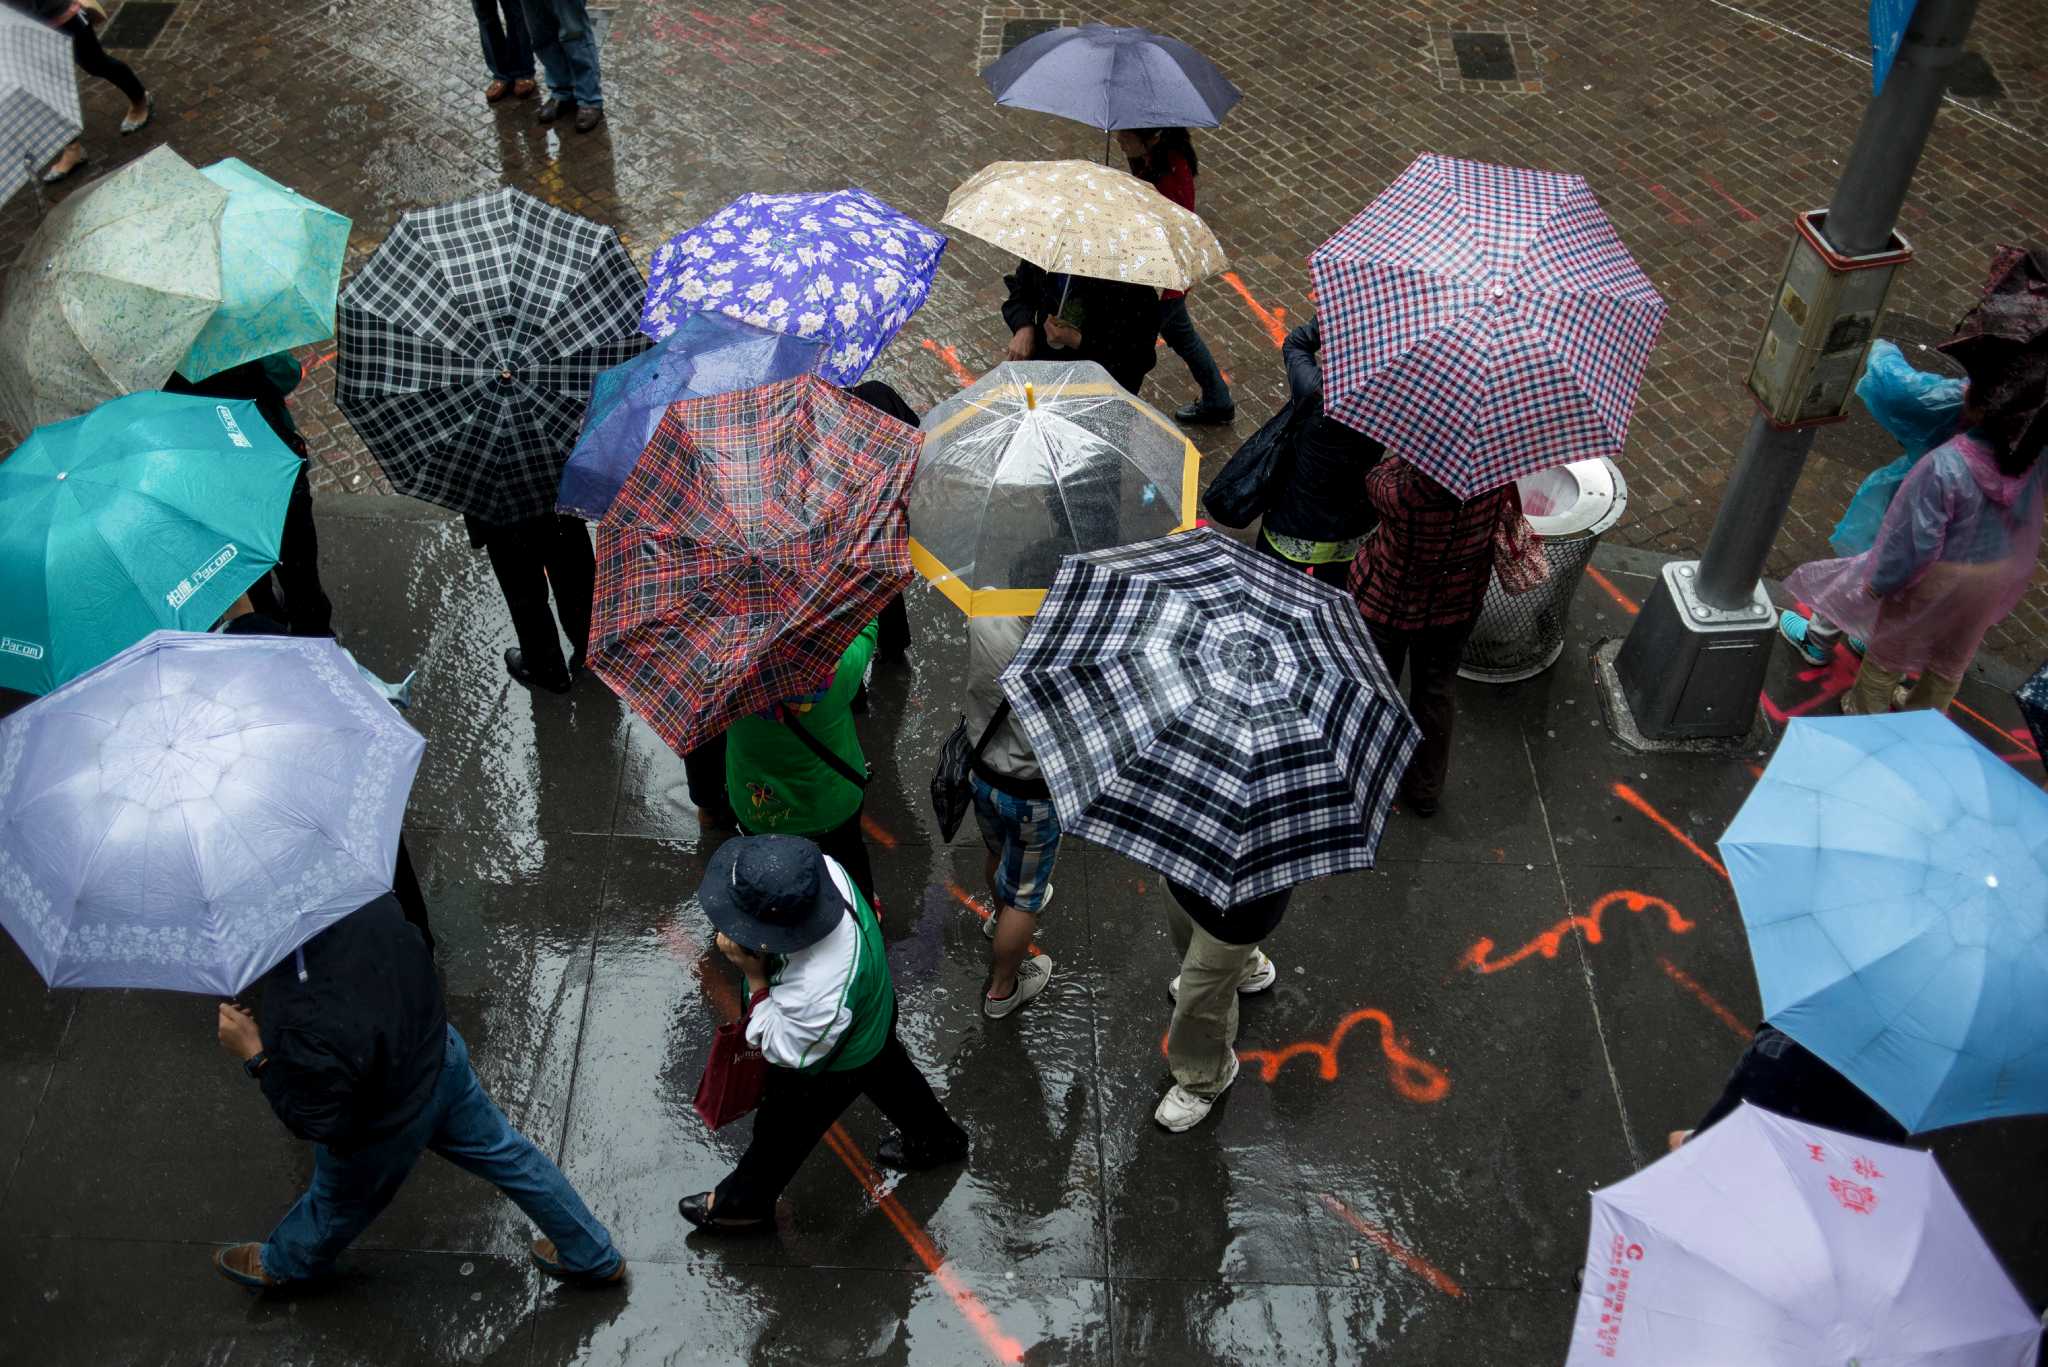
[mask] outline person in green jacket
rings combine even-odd
[[[821,692],[781,702],[768,712],[742,718],[726,732],[725,766],[728,797],[744,833],[805,836],[845,868],[869,903],[876,902],[874,876],[861,827],[867,767],[850,708],[877,647],[878,627],[871,621],[841,656],[832,683]]]

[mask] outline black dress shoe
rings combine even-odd
[[[707,1191],[683,1198],[678,1203],[679,1213],[695,1227],[709,1233],[729,1234],[762,1232],[773,1228],[772,1218],[766,1217],[739,1219],[718,1215],[710,1205],[713,1193]]]
[[[893,1134],[880,1141],[877,1150],[877,1159],[882,1165],[899,1170],[912,1171],[927,1169],[963,1160],[968,1155],[969,1145],[964,1139],[956,1145],[939,1148],[907,1146],[901,1134]]]
[[[575,119],[575,129],[578,134],[592,132],[604,119],[604,110],[600,107],[578,107]]]
[[[537,111],[537,122],[544,125],[557,121],[577,107],[573,99],[565,100],[550,96],[543,101]]]
[[[1440,809],[1440,801],[1435,798],[1422,798],[1403,792],[1400,796],[1400,801],[1404,810],[1415,816],[1426,819],[1435,816]]]
[[[1173,416],[1177,422],[1190,425],[1227,425],[1234,421],[1235,406],[1210,407],[1197,402],[1185,405],[1175,411]]]
[[[513,680],[529,688],[540,688],[558,694],[565,694],[569,692],[574,679],[566,673],[555,676],[544,675],[530,669],[527,665],[520,650],[515,647],[504,650],[504,659],[506,670]]]

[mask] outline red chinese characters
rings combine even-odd
[[[1869,1187],[1846,1181],[1838,1177],[1829,1177],[1829,1190],[1844,1208],[1857,1214],[1869,1214],[1876,1206],[1878,1199],[1874,1190]]]
[[[1603,1288],[1600,1326],[1594,1336],[1598,1351],[1605,1358],[1617,1358],[1630,1284],[1634,1269],[1629,1265],[1644,1260],[1645,1252],[1640,1244],[1627,1243],[1621,1236],[1615,1236],[1611,1246],[1605,1284]]]

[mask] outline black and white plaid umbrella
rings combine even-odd
[[[405,215],[340,296],[336,402],[398,491],[503,525],[552,511],[563,465],[576,438],[596,374],[633,357],[652,343],[637,331],[644,280],[613,230],[514,190],[504,190]]]
[[[1129,855],[1225,907],[1324,875],[1371,867],[1387,810],[1418,736],[1349,596],[1206,529],[1065,559],[1027,640],[1000,680],[1046,775],[1063,829]]]
[[[0,201],[28,183],[81,132],[81,113],[69,36],[10,8],[0,8]]]

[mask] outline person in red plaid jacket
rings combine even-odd
[[[1455,713],[1455,678],[1462,650],[1476,622],[1493,570],[1495,529],[1505,516],[1521,516],[1518,492],[1512,483],[1461,501],[1412,464],[1389,453],[1365,478],[1366,495],[1381,519],[1354,562],[1347,582],[1392,679],[1398,685],[1405,662],[1410,672],[1409,706],[1422,734],[1400,790],[1404,807],[1420,817],[1435,815],[1445,782]]]

